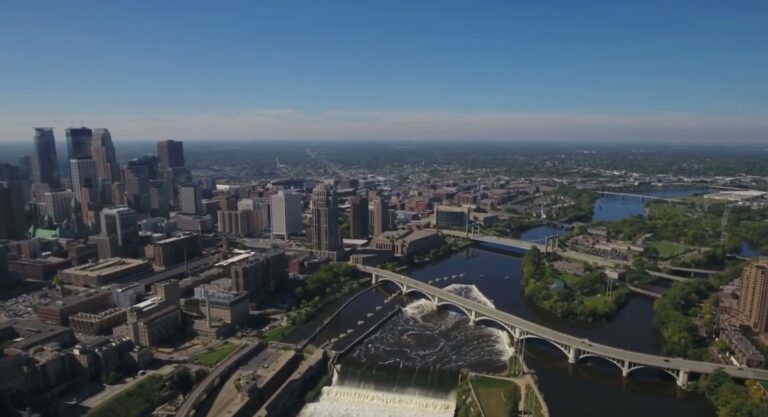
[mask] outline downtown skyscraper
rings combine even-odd
[[[92,156],[92,145],[93,131],[86,127],[81,127],[79,128],[70,128],[66,129],[66,135],[68,156],[68,160],[91,158]]]
[[[59,167],[55,143],[53,128],[46,128],[35,128],[34,143],[34,152],[32,156],[32,179],[35,184],[44,184],[48,186],[49,190],[57,190],[61,187],[59,172]]]
[[[108,129],[104,128],[98,128],[93,131],[91,146],[91,154],[96,164],[97,175],[100,182],[109,183],[120,182],[120,168],[117,162],[115,148],[112,141],[111,135]]]
[[[183,142],[172,140],[157,141],[157,154],[160,160],[161,169],[165,171],[170,168],[183,167],[185,164]]]
[[[340,234],[340,230],[336,192],[334,188],[324,183],[320,183],[314,188],[310,204],[311,220],[311,237],[313,250],[323,252],[334,252],[342,249],[342,240]]]
[[[350,238],[355,239],[367,239],[369,235],[369,205],[367,197],[354,197],[350,199],[349,227],[350,225]]]
[[[278,193],[271,196],[271,232],[272,236],[279,236],[287,239],[291,235],[300,233],[302,229],[301,195],[289,191],[281,190]]]

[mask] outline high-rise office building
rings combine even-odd
[[[265,232],[269,229],[269,204],[264,199],[249,198],[245,198],[237,201],[237,208],[239,212],[244,213],[245,217],[245,226],[243,226],[244,233],[246,236],[259,235]]]
[[[161,177],[160,169],[160,165],[159,158],[154,155],[143,155],[134,159],[134,163],[138,164],[147,165],[148,175],[150,180],[155,180]]]
[[[60,186],[59,168],[54,136],[53,128],[35,128],[34,145],[34,152],[32,156],[32,174],[33,182],[39,184],[46,184],[50,190],[58,190]]]
[[[94,201],[98,195],[97,188],[98,184],[96,162],[90,158],[82,158],[80,159],[71,159],[69,163],[72,190],[75,199],[81,202],[82,190],[86,189],[94,193],[88,201]]]
[[[97,173],[99,179],[106,179],[111,183],[120,182],[120,170],[116,158],[115,150],[109,130],[105,128],[98,128],[93,130],[91,145],[92,149],[91,154],[96,163]]]
[[[185,166],[183,143],[184,142],[172,140],[157,141],[157,154],[160,160],[161,168],[165,171],[170,168],[181,167]]]
[[[768,258],[761,258],[746,266],[742,273],[742,284],[741,293],[739,299],[739,311],[746,324],[759,333],[764,333],[768,332]]]
[[[134,160],[129,162],[124,166],[123,173],[126,202],[129,207],[140,212],[147,212],[150,210],[149,173],[149,167],[139,161]]]
[[[95,239],[99,247],[99,257],[128,256],[133,255],[136,251],[139,240],[138,232],[139,230],[137,212],[131,208],[123,207],[118,208],[104,209],[101,213],[101,228],[100,239]]]
[[[149,182],[150,196],[150,208],[153,213],[159,215],[167,215],[170,210],[170,188],[168,182],[164,180],[152,180]]]
[[[32,173],[32,160],[31,156],[27,155],[26,156],[22,156],[18,158],[18,162],[20,178],[18,179],[25,180],[30,180]]]
[[[72,199],[73,197],[71,191],[53,191],[53,192],[44,192],[45,215],[50,217],[54,223],[60,224],[69,217]]]
[[[351,239],[366,239],[369,235],[369,208],[368,199],[365,197],[354,197],[350,199],[350,213],[349,217],[350,235]]]
[[[229,234],[244,236],[248,235],[249,227],[247,213],[242,211],[221,210],[217,212],[217,228],[219,232]]]
[[[90,158],[92,158],[92,143],[93,133],[91,129],[84,127],[79,128],[70,128],[66,129],[67,150],[68,154],[68,160]]]
[[[280,236],[287,239],[291,235],[300,233],[302,230],[301,207],[301,196],[290,191],[279,190],[278,193],[271,196],[271,234],[274,236]]]
[[[202,214],[202,198],[199,186],[197,184],[189,183],[180,185],[178,189],[178,193],[179,207],[182,214]]]
[[[0,184],[0,239],[22,239],[29,224],[27,217],[25,208],[27,201],[25,194],[26,182],[20,181],[2,181]]]
[[[386,231],[390,230],[390,220],[388,199],[384,197],[379,196],[373,200],[373,218],[374,222],[373,227],[373,234],[376,236]]]
[[[334,252],[342,249],[342,242],[340,234],[337,199],[336,192],[334,188],[324,183],[320,183],[314,188],[310,202],[311,222],[311,237],[313,250],[324,252]]]

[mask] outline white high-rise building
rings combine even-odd
[[[183,214],[189,214],[193,215],[202,213],[202,203],[201,194],[199,188],[196,184],[184,184],[178,187],[178,195],[180,210]]]
[[[71,183],[73,194],[75,199],[81,202],[82,198],[82,192],[83,188],[90,188],[94,194],[91,197],[91,201],[95,200],[98,194],[97,190],[98,180],[96,161],[90,158],[85,158],[81,159],[70,159],[70,165]]]
[[[280,190],[277,194],[272,195],[271,200],[271,232],[272,236],[279,236],[287,239],[289,235],[301,233],[302,229],[301,200],[301,195],[288,191]]]

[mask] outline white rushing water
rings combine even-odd
[[[318,402],[308,404],[303,408],[298,417],[450,417],[454,415],[455,409],[455,400],[452,395],[443,399],[428,398],[410,395],[339,386],[324,387],[321,396]]]
[[[465,316],[460,313],[442,311],[440,315],[430,300],[420,299],[412,302],[403,308],[404,315],[377,334],[351,354],[361,360],[377,357],[379,361],[373,363],[372,371],[382,364],[400,363],[403,367],[403,360],[415,361],[410,365],[430,369],[443,369],[461,361],[460,367],[471,366],[468,355],[475,358],[484,356],[486,361],[505,363],[511,354],[509,334],[500,330],[481,326],[469,327]],[[324,388],[317,402],[308,403],[297,417],[452,417],[455,412],[455,393],[436,395],[428,390],[398,385],[397,392],[383,389],[367,379],[351,381],[350,386],[343,384],[335,372],[332,385]],[[493,302],[483,295],[474,285],[452,284],[444,289],[462,297],[493,307]]]

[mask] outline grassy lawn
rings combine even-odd
[[[561,273],[559,276],[569,287],[573,288],[576,283],[582,279],[582,277],[566,273]]]
[[[193,361],[198,364],[211,367],[216,365],[238,349],[239,345],[230,343],[227,342],[215,349],[198,354],[194,356]]]
[[[471,380],[472,385],[478,398],[481,407],[484,412],[486,417],[506,417],[517,414],[511,412],[511,410],[517,410],[520,398],[520,391],[518,387],[514,382],[500,379],[478,376],[474,376]]]
[[[664,259],[668,259],[679,255],[689,251],[689,247],[685,245],[673,242],[665,241],[660,241],[656,242],[650,242],[649,245],[655,248],[659,253],[660,258]]]
[[[544,417],[544,415],[541,404],[539,401],[538,397],[529,385],[526,389],[526,403],[532,406],[532,415],[535,417]]]
[[[268,330],[265,334],[266,339],[269,341],[281,341],[293,330],[294,326],[292,325],[288,325],[286,326],[279,327],[272,329]]]
[[[103,402],[99,405],[88,412],[85,417],[139,417],[148,414],[162,403],[164,386],[164,381],[161,377],[154,375],[150,375],[130,388]]]

